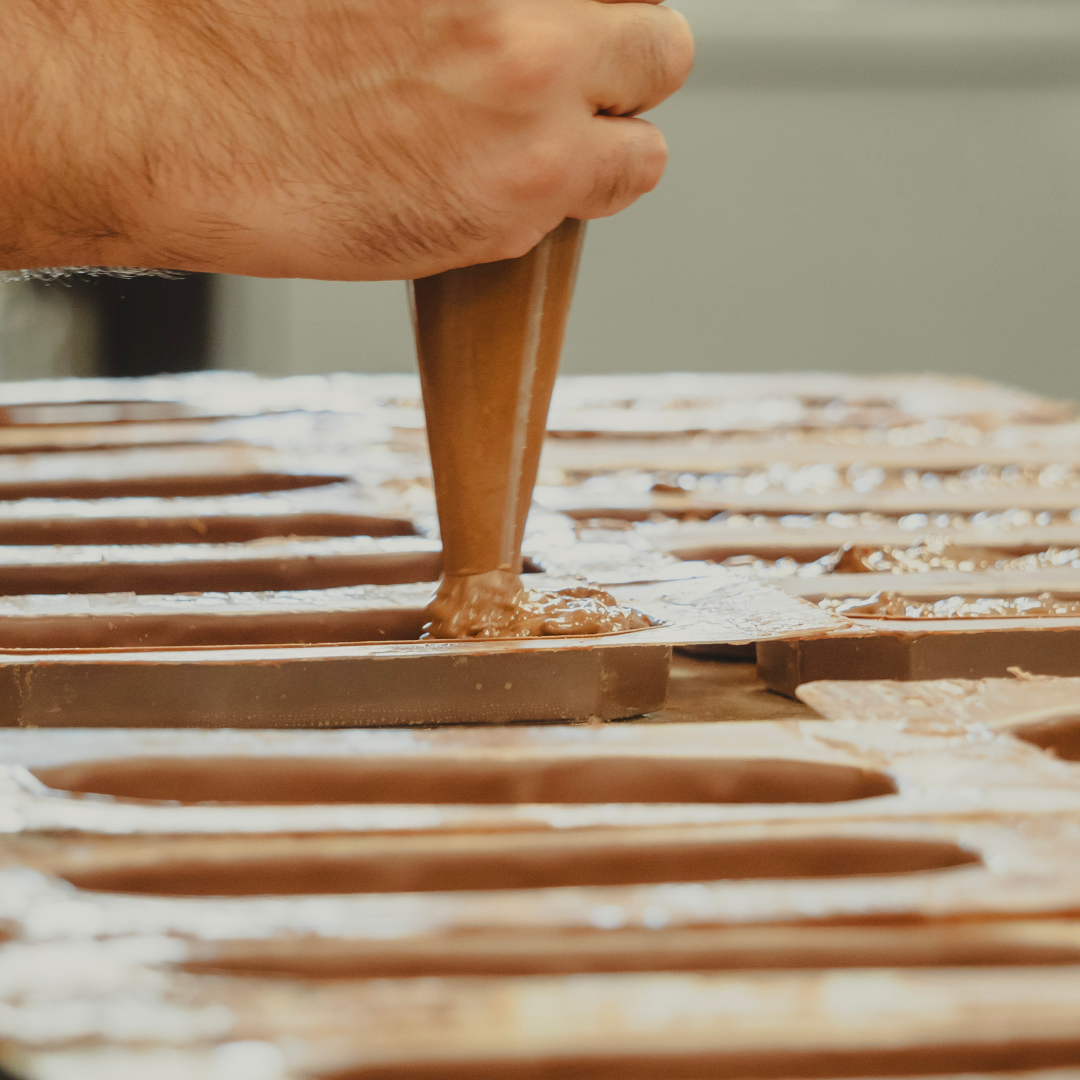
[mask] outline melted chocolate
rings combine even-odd
[[[653,624],[649,618],[634,610],[620,605],[611,595],[598,588],[585,586],[551,591],[524,589],[518,575],[499,570],[484,574],[444,578],[437,595],[427,609],[431,620],[425,625],[423,637],[454,638],[522,638],[546,636],[584,636],[647,628]]]

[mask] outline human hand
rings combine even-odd
[[[692,65],[692,38],[683,17],[651,0],[99,0],[4,0],[0,38],[0,268],[49,265],[146,266],[267,276],[369,280],[423,277],[446,269],[521,255],[566,217],[597,218],[622,210],[657,183],[667,158],[660,131],[635,115],[656,105],[681,85]]]

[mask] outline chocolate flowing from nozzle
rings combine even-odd
[[[534,484],[578,266],[584,230],[583,222],[567,219],[524,257],[449,271],[411,283],[412,311],[442,540],[444,580],[439,593],[450,606],[488,603],[473,586],[478,586],[496,608],[520,591],[521,544]]]

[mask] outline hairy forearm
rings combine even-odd
[[[5,0],[0,10],[0,139],[3,161],[0,171],[0,268],[99,263],[122,253],[124,227],[120,192],[107,192],[95,175],[109,151],[101,130],[102,98],[110,72],[96,52],[102,27],[86,19],[85,8],[92,7],[109,22],[108,13],[93,5],[35,0]]]
[[[215,0],[4,0],[0,8],[0,136],[4,162],[0,170],[0,269],[48,266],[136,266],[211,269],[215,251],[227,251],[238,230],[219,230],[209,207],[205,222],[199,220],[194,179],[205,180],[209,168],[208,144],[224,141],[213,113],[223,105],[212,79],[214,31],[223,31]]]
[[[643,2],[579,0],[0,0],[0,270],[44,266],[131,266],[263,275],[366,279],[418,277],[448,268],[521,254],[565,217],[594,217],[615,212],[655,185],[664,163],[663,139],[646,122],[624,118],[662,100],[686,75],[693,49],[680,17]]]

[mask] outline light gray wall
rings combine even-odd
[[[687,89],[652,115],[668,136],[672,163],[658,191],[618,218],[591,224],[564,360],[564,371],[837,369],[846,371],[927,370],[979,374],[1067,397],[1080,394],[1080,0],[673,0],[693,21],[699,40],[699,64]],[[265,371],[408,370],[413,357],[402,283],[354,284],[227,279],[219,293],[218,364]]]

